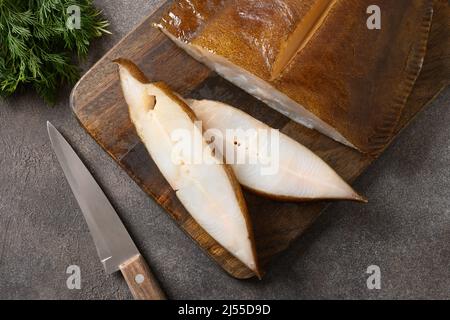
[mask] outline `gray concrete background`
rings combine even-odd
[[[119,275],[105,275],[98,258],[86,225],[50,146],[45,125],[48,119],[61,130],[94,173],[117,209],[140,249],[155,271],[169,297],[177,299],[225,298],[300,299],[333,298],[345,299],[410,298],[450,298],[449,264],[450,260],[450,110],[450,89],[446,91],[413,122],[387,151],[356,183],[355,188],[370,199],[369,205],[342,203],[333,205],[302,238],[272,263],[264,280],[239,281],[229,277],[194,245],[159,207],[137,187],[80,127],[69,109],[68,98],[70,90],[66,89],[60,102],[54,109],[47,106],[33,93],[25,93],[0,103],[0,299],[118,299],[131,298],[126,285]],[[95,1],[112,23],[113,35],[104,38],[94,44],[87,67],[97,60],[148,13],[158,1],[141,0],[103,1]],[[73,264],[80,265],[82,274],[82,290],[66,289],[66,267]],[[369,291],[366,286],[367,266],[377,264],[382,272],[382,290]]]

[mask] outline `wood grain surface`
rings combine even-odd
[[[147,263],[140,254],[123,263],[120,267],[121,271],[134,298],[137,300],[166,300],[166,297],[157,280],[151,271]]]
[[[218,100],[237,106],[255,117],[276,128],[308,147],[328,163],[349,182],[353,181],[375,160],[315,132],[293,122],[231,84],[191,58],[151,25],[156,22],[172,1],[168,2],[154,12],[119,43],[84,76],[73,90],[71,98],[72,109],[81,124],[87,131],[135,181],[145,192],[154,198],[195,242],[230,275],[240,279],[254,277],[253,273],[212,239],[192,218],[182,206],[139,140],[129,119],[125,102],[120,89],[117,68],[111,61],[120,57],[132,59],[151,80],[164,81],[183,96]],[[258,256],[264,269],[274,256],[287,248],[291,243],[305,232],[329,203],[319,202],[302,204],[276,202],[246,192],[245,197],[253,220]],[[399,126],[397,133],[449,83],[450,73],[450,24],[450,10],[447,0],[435,0],[434,18],[423,69],[409,99]]]

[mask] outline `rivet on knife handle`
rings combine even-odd
[[[159,285],[156,279],[151,272],[145,260],[141,255],[137,255],[124,263],[119,267],[125,279],[132,294],[136,300],[165,300],[166,297]]]

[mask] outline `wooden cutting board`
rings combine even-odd
[[[120,89],[117,68],[111,61],[119,57],[131,58],[153,80],[160,80],[167,83],[175,90],[187,97],[216,99],[240,107],[248,113],[285,133],[311,149],[328,163],[348,181],[354,181],[374,160],[340,144],[318,133],[293,122],[226,81],[199,63],[192,59],[152,26],[172,2],[168,1],[147,18],[108,53],[81,79],[72,92],[71,101],[73,112],[87,131],[136,182],[142,189],[156,200],[191,238],[213,259],[232,276],[242,279],[253,277],[253,273],[219,245],[193,220],[180,203],[139,140],[128,117],[127,108]],[[309,227],[329,203],[323,202],[300,204],[275,202],[249,193],[244,193],[253,219],[257,250],[263,269],[276,254],[284,250]],[[450,11],[446,0],[436,0],[434,19],[423,70],[408,101],[398,132],[431,100],[449,83],[450,65],[450,50],[449,46],[450,32]]]

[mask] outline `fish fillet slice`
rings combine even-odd
[[[359,195],[332,169],[322,160],[308,149],[280,132],[278,150],[267,148],[267,152],[261,152],[267,158],[265,162],[252,163],[233,163],[232,167],[240,183],[249,189],[276,199],[300,201],[324,199],[338,199],[360,201],[367,201]],[[205,130],[217,130],[222,134],[214,136],[214,143],[217,150],[221,150],[225,155],[227,148],[235,149],[236,153],[241,150],[247,154],[252,152],[256,155],[262,151],[256,146],[250,147],[250,145],[260,143],[258,139],[268,140],[266,133],[270,132],[270,127],[238,109],[220,102],[205,100],[187,100],[187,102],[200,120]],[[278,161],[277,170],[268,174],[263,171],[269,162],[268,161]],[[226,132],[231,129],[235,130],[239,129],[242,134],[231,135]],[[248,139],[248,132],[257,132],[258,136],[252,139]]]
[[[130,119],[134,125],[139,136],[161,172],[175,192],[178,198],[197,223],[220,244],[243,263],[260,276],[251,226],[244,198],[231,168],[220,163],[214,156],[208,144],[202,139],[202,146],[205,151],[205,163],[196,164],[186,151],[178,151],[177,147],[180,142],[174,134],[183,130],[191,135],[198,134],[202,137],[201,131],[194,125],[195,115],[183,101],[179,98],[165,85],[161,83],[150,83],[147,79],[132,62],[119,58],[118,62],[122,89],[129,108]]]

